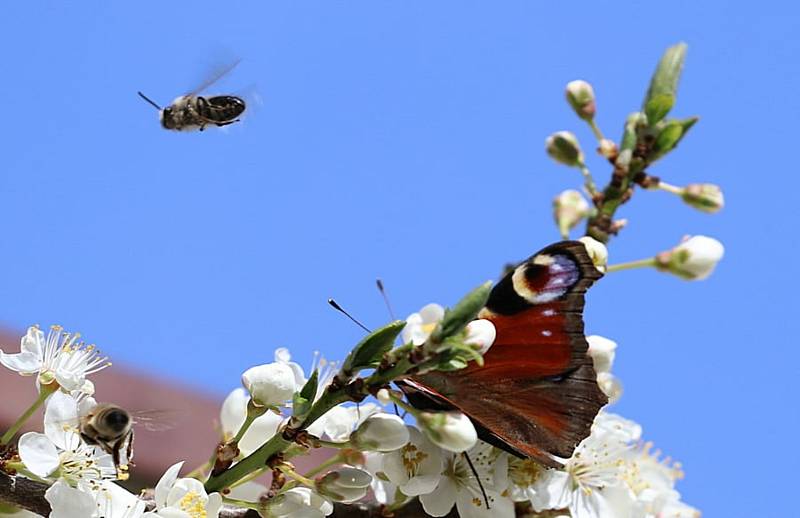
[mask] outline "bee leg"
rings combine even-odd
[[[215,126],[221,127],[225,126],[238,122],[240,122],[240,119],[237,119],[233,120],[224,122],[220,122],[214,123],[217,125]]]
[[[131,465],[133,464],[132,460],[133,456],[133,448],[134,434],[133,429],[131,429],[128,436],[127,446],[126,451],[127,463]]]

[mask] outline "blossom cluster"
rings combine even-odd
[[[697,510],[683,503],[673,485],[683,474],[678,464],[660,460],[650,444],[641,441],[641,428],[635,423],[604,410],[597,416],[591,432],[559,470],[547,468],[532,460],[517,457],[479,440],[473,424],[464,414],[420,412],[404,403],[401,393],[382,388],[375,402],[333,406],[306,430],[318,444],[338,451],[320,469],[304,475],[295,472],[289,463],[277,467],[289,480],[276,492],[256,481],[246,480],[226,489],[224,500],[231,504],[257,509],[264,517],[323,517],[332,514],[335,502],[348,503],[369,499],[394,510],[417,497],[427,515],[444,516],[455,507],[461,517],[516,516],[517,508],[527,509],[528,513],[554,512],[579,518],[618,516],[647,518],[660,516],[699,517]],[[46,340],[35,326],[23,337],[20,354],[3,354],[3,364],[25,375],[35,375],[44,400],[44,433],[28,432],[19,437],[17,473],[52,484],[45,494],[54,518],[218,517],[224,498],[219,492],[207,492],[202,482],[210,466],[204,466],[181,479],[182,461],[170,466],[156,486],[150,512],[143,501],[114,482],[125,475],[103,448],[87,443],[79,424],[97,405],[87,373],[93,360],[56,336]],[[235,462],[253,453],[284,430],[290,418],[293,399],[310,380],[300,365],[292,361],[288,349],[277,349],[273,362],[248,369],[242,376],[243,387],[233,390],[224,401],[220,412],[221,444],[235,444]],[[613,402],[621,395],[621,383],[611,372],[617,344],[601,336],[588,336],[589,349],[601,387]],[[407,318],[402,341],[422,345],[446,314],[443,307],[432,303]],[[465,340],[484,352],[490,348],[496,333],[490,322],[476,319],[467,325]],[[337,365],[317,357],[310,371],[319,379],[313,399],[318,399],[335,379]],[[41,379],[59,379],[50,372],[54,364],[60,367],[59,377],[75,381],[66,388],[55,381],[43,385]],[[414,423],[392,411],[399,405],[416,418]],[[50,332],[65,335],[58,327]]]

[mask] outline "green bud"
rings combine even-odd
[[[312,373],[310,377],[300,391],[294,394],[293,399],[293,415],[297,417],[302,417],[306,415],[310,409],[315,399],[318,386],[318,371],[316,368]]]
[[[724,198],[720,187],[714,184],[690,184],[683,189],[682,198],[684,202],[693,207],[704,212],[711,213],[717,212],[723,208],[724,204]]]
[[[584,156],[577,139],[575,135],[568,131],[560,131],[549,136],[546,140],[546,151],[551,158],[560,163],[568,166],[575,167],[584,163]]]
[[[685,59],[687,47],[686,43],[680,43],[667,49],[663,55],[652,77],[643,105],[643,110],[647,116],[649,125],[653,126],[667,115],[672,108],[676,98],[678,84]]]
[[[576,190],[565,190],[553,199],[553,215],[562,237],[567,238],[570,230],[576,226],[585,218],[589,215],[590,207],[588,203],[580,192]]]
[[[567,84],[566,91],[566,98],[570,105],[578,116],[582,119],[588,121],[593,119],[596,111],[595,96],[592,86],[588,82],[581,80],[574,80]]]

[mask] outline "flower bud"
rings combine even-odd
[[[588,82],[581,80],[574,80],[567,84],[566,91],[566,96],[567,100],[575,112],[581,119],[589,121],[593,119],[596,109],[594,92],[592,86]]]
[[[409,440],[409,433],[403,420],[398,416],[386,413],[378,413],[370,416],[351,434],[350,441],[353,446],[361,450],[386,452],[396,450],[406,445]]]
[[[368,473],[359,469],[345,466],[334,471],[328,473],[316,481],[316,488],[319,493],[330,498],[335,501],[347,503],[353,502],[362,498],[366,495],[372,481],[372,476]]]
[[[491,321],[484,319],[477,319],[467,324],[466,329],[467,334],[464,340],[464,343],[478,347],[481,354],[485,354],[492,345],[496,337],[496,330],[494,325]]]
[[[609,139],[604,138],[600,141],[598,149],[599,154],[604,157],[608,159],[615,159],[618,153],[618,149],[616,143]]]
[[[457,412],[420,412],[417,416],[417,422],[427,437],[435,444],[445,450],[458,453],[468,450],[477,443],[477,433],[470,419],[464,414]]]
[[[574,134],[568,131],[560,131],[549,136],[546,140],[546,151],[551,158],[562,164],[573,167],[578,166],[584,162],[584,156],[580,148],[579,142]]]
[[[594,265],[601,273],[605,273],[608,260],[608,252],[606,246],[599,241],[589,236],[584,236],[578,240],[583,243],[586,248],[588,254],[592,260]]]
[[[683,242],[671,250],[659,254],[656,258],[656,265],[658,269],[672,273],[687,280],[701,280],[707,278],[713,271],[724,254],[724,246],[717,240],[706,236],[699,235],[685,238]]]
[[[704,212],[711,213],[717,212],[724,207],[724,198],[720,187],[714,184],[690,184],[683,189],[682,198],[684,202],[693,207]]]
[[[333,505],[327,500],[308,488],[304,487],[295,487],[284,492],[269,500],[264,511],[268,511],[268,516],[273,516],[277,518],[300,516],[326,516],[332,514],[334,510]]]
[[[585,337],[589,345],[588,353],[592,357],[594,366],[596,372],[610,372],[613,363],[617,346],[615,342],[599,335],[592,335]]]
[[[244,372],[242,376],[242,383],[249,392],[254,405],[274,407],[279,406],[291,398],[295,391],[295,377],[291,368],[285,364],[276,362],[253,367]]]
[[[609,372],[599,372],[597,375],[597,383],[603,393],[608,397],[609,403],[614,403],[619,400],[623,392],[622,385],[618,378]]]
[[[553,201],[553,215],[560,232],[562,236],[566,238],[570,230],[576,226],[585,218],[589,215],[590,206],[581,193],[576,190],[565,190],[556,197]]]
[[[382,405],[387,405],[392,402],[391,394],[389,389],[383,388],[377,391],[376,397]]]

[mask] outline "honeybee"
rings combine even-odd
[[[112,455],[112,459],[117,470],[119,478],[126,478],[128,467],[132,460],[133,452],[133,419],[130,413],[117,405],[106,403],[101,403],[93,407],[89,412],[79,417],[79,431],[82,439],[88,444],[97,446]],[[121,462],[121,452],[125,450],[125,462]]]
[[[123,480],[128,478],[128,466],[132,465],[134,432],[134,425],[141,425],[152,431],[162,431],[172,428],[173,423],[164,420],[165,416],[174,416],[175,412],[165,411],[148,411],[130,412],[117,405],[109,403],[99,403],[78,418],[78,430],[83,441],[90,445],[96,446],[111,455],[118,477]]]
[[[204,130],[207,125],[214,125],[220,127],[229,125],[239,121],[239,117],[245,110],[245,103],[242,98],[230,95],[220,95],[209,97],[196,95],[205,89],[232,70],[239,63],[237,61],[217,74],[194,91],[176,98],[171,105],[163,108],[149,98],[141,92],[137,92],[140,97],[160,111],[160,121],[163,128],[178,131]]]

